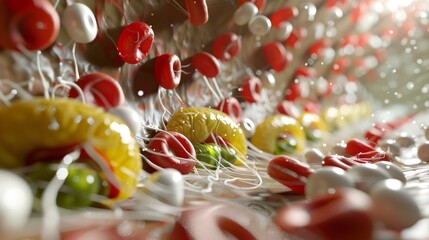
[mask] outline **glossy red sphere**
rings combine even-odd
[[[146,58],[152,46],[154,39],[154,33],[151,27],[145,23],[141,22],[134,22],[125,27],[120,34],[118,40],[117,47],[120,57],[126,62],[131,64],[135,64],[140,62]]]
[[[155,58],[154,71],[155,77],[160,86],[164,88],[169,90],[174,89],[179,85],[181,78],[181,62],[178,56],[173,54],[163,54]]]
[[[234,33],[230,32],[228,32],[217,37],[214,41],[212,47],[213,55],[218,59],[222,61],[228,61],[232,59],[240,52],[241,48],[241,40],[239,36]]]
[[[243,84],[242,87],[242,96],[244,101],[250,103],[255,103],[260,100],[261,96],[262,87],[262,83],[260,79],[256,77],[252,76],[245,79]]]
[[[219,74],[220,70],[220,64],[218,60],[212,55],[210,53],[204,52],[198,52],[193,56],[191,60],[192,64],[200,73],[209,78],[213,78],[217,76]]]

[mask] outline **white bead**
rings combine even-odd
[[[335,191],[335,189],[344,188],[353,188],[354,186],[352,179],[347,175],[345,171],[337,167],[324,167],[311,174],[306,183],[306,187],[305,188],[306,192],[306,196],[308,199],[312,199],[318,196],[321,196]]]
[[[387,179],[391,178],[390,174],[385,170],[378,166],[374,164],[366,164],[362,165],[356,165],[350,168],[347,172],[347,174],[351,177],[357,188],[363,191],[367,192],[378,182]]]
[[[258,10],[258,8],[251,2],[246,2],[238,8],[235,12],[233,16],[233,20],[236,24],[241,26],[246,24],[257,14]]]
[[[381,149],[386,152],[391,154],[391,155],[395,157],[395,156],[399,156],[401,151],[400,148],[399,144],[391,140],[386,140],[388,141],[384,141],[379,144],[380,149]]]
[[[259,76],[259,77],[262,83],[264,88],[269,89],[273,89],[271,88],[275,87],[276,80],[274,76],[271,72],[265,71]]]
[[[410,147],[414,145],[415,145],[415,139],[409,136],[402,135],[404,136],[399,136],[395,139],[397,144],[399,144],[399,146],[405,148]]]
[[[31,213],[33,202],[33,196],[32,191],[30,187],[25,180],[24,180],[19,176],[11,172],[3,170],[0,170],[0,232],[11,232],[20,230],[24,227],[28,220]]]
[[[266,16],[262,15],[257,15],[251,19],[248,26],[251,33],[256,36],[261,36],[265,35],[270,31],[271,27],[271,22]]]
[[[423,143],[418,147],[418,151],[417,154],[420,160],[425,162],[429,162],[429,141]]]
[[[251,119],[247,118],[243,118],[242,123],[240,125],[243,131],[246,138],[249,138],[253,136],[255,131],[255,125]]]
[[[404,184],[406,183],[406,178],[402,170],[396,165],[390,162],[385,161],[381,161],[374,164],[376,165],[387,171],[391,176],[391,177],[400,181]]]
[[[290,35],[293,29],[293,25],[291,23],[287,22],[283,22],[277,27],[279,28],[275,28],[275,36],[277,40],[282,41],[286,40]]]
[[[347,156],[346,152],[345,148],[346,150],[346,145],[344,144],[338,144],[334,146],[331,151],[333,155],[334,154],[343,156]]]
[[[375,218],[383,223],[388,229],[397,230],[401,230],[413,226],[417,221],[421,219],[421,212],[416,202],[406,191],[402,189],[402,183],[395,179],[391,179],[387,180],[381,181],[374,186],[370,192],[370,195],[373,201],[374,207],[373,214]]]
[[[98,29],[95,17],[93,13],[90,8],[85,5],[81,3],[76,3],[67,7],[64,12],[62,21],[69,36],[76,42],[85,44],[93,41],[97,35]]]
[[[139,134],[141,130],[141,127],[140,118],[138,114],[135,110],[130,107],[126,106],[121,106],[109,109],[109,113],[116,116],[122,120],[129,128],[131,132],[135,134]]]
[[[142,190],[149,195],[156,198],[160,201],[170,205],[179,207],[182,206],[184,199],[184,188],[183,177],[181,173],[175,169],[169,168],[165,168],[167,169],[162,169],[154,173],[150,176],[143,182],[144,186]]]
[[[320,150],[315,148],[313,148],[305,153],[305,158],[308,164],[312,165],[316,164],[320,165],[322,163],[324,156]]]

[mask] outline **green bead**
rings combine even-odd
[[[207,168],[216,168],[216,167],[221,156],[220,148],[215,144],[195,144],[194,147],[196,152],[196,156],[198,160],[204,164]]]
[[[306,138],[307,140],[313,142],[320,140],[322,137],[322,133],[319,129],[315,128],[307,128],[306,130],[305,128]]]
[[[296,139],[292,137],[288,137],[286,138],[282,138],[277,140],[274,152],[275,155],[279,155],[290,154],[294,153],[296,151],[297,143]]]
[[[65,177],[64,182],[57,196],[57,205],[63,208],[72,209],[81,208],[89,206],[92,204],[92,196],[99,193],[101,186],[101,181],[97,171],[86,164],[79,163],[77,164],[73,164],[69,166],[66,172],[63,172]],[[27,175],[35,190],[35,195],[40,199],[47,185],[56,175],[58,166],[57,164],[36,164],[32,172]]]
[[[226,161],[227,163],[223,165],[228,166],[234,164],[237,159],[237,153],[235,149],[227,147],[221,147],[221,155],[222,159]]]

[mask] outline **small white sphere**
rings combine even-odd
[[[289,22],[283,22],[276,28],[275,29],[275,36],[277,40],[282,41],[286,40],[290,35],[291,34],[293,29],[293,25]]]
[[[388,179],[377,183],[370,191],[370,195],[373,200],[374,207],[373,214],[375,218],[383,223],[386,228],[394,230],[401,230],[413,226],[417,221],[421,219],[422,214],[415,200],[407,192],[402,189],[402,183],[395,179]]]
[[[335,189],[344,188],[353,188],[354,186],[352,179],[347,175],[345,171],[337,167],[324,167],[311,174],[306,183],[305,192],[306,190],[306,196],[308,199],[312,199],[315,197],[324,195],[335,191]]]
[[[243,118],[242,122],[241,122],[240,126],[243,131],[246,138],[250,138],[254,135],[255,131],[255,125],[253,121],[251,119],[247,118]]]
[[[351,177],[357,188],[365,192],[369,192],[371,188],[372,187],[378,182],[387,179],[391,178],[390,174],[384,169],[374,164],[364,164],[362,165],[356,165],[351,167],[347,172],[347,174]]]
[[[238,8],[235,12],[233,16],[233,20],[236,24],[241,26],[246,24],[258,13],[258,9],[253,2],[246,2]]]
[[[414,138],[410,136],[402,135],[403,136],[399,136],[395,139],[397,144],[401,147],[405,148],[410,147],[414,145],[415,145],[415,140]]]
[[[420,160],[425,162],[429,162],[429,141],[427,141],[423,143],[418,147],[418,150],[417,154]]]
[[[275,87],[276,81],[275,77],[274,76],[271,72],[267,71],[264,71],[259,77],[260,81],[261,80],[263,87],[267,89],[271,89]]]
[[[393,156],[399,156],[401,151],[400,148],[399,144],[398,144],[394,141],[384,141],[380,143],[379,146],[382,150],[392,155]]]
[[[331,151],[333,155],[334,154],[343,156],[347,156],[346,151],[346,146],[342,144],[338,144],[334,146]]]
[[[254,17],[253,17],[249,23],[248,26],[251,33],[256,36],[261,36],[265,35],[270,31],[271,27],[271,22],[266,16],[262,15],[258,15]]]
[[[83,43],[83,44],[91,42],[96,38],[98,32],[98,28],[95,17],[92,11],[89,7],[84,4],[80,3],[74,3],[66,8],[64,11],[62,21],[67,32],[71,38],[75,41],[79,43]]]
[[[384,161],[380,161],[374,164],[383,169],[385,169],[391,176],[391,177],[400,181],[404,184],[406,183],[406,178],[402,170],[396,165],[390,162]]]
[[[305,154],[305,158],[308,164],[322,164],[322,163],[324,156],[322,152],[318,149],[314,148],[310,150],[308,150]]]
[[[28,220],[31,213],[32,208],[33,204],[33,194],[31,189],[27,182],[17,175],[11,172],[3,170],[0,170],[0,232],[12,232],[20,230],[24,227]]]
[[[128,106],[120,106],[109,109],[109,113],[116,116],[122,120],[123,120],[125,124],[129,127],[130,131],[135,134],[139,134],[141,130],[141,125],[140,118],[138,114],[135,110]]]
[[[164,202],[170,205],[179,207],[183,205],[184,197],[184,188],[183,177],[181,173],[175,169],[171,168],[167,168],[154,172],[149,178],[144,181],[144,186],[142,189],[142,191],[147,193],[152,196],[157,198],[159,201]]]

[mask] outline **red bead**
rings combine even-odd
[[[146,155],[149,160],[154,164],[162,168],[173,168],[177,170],[181,173],[186,174],[190,173],[194,167],[196,163],[196,155],[195,150],[191,142],[182,134],[177,132],[170,131],[168,132],[160,132],[154,136],[147,146],[148,150],[151,150]],[[147,163],[144,164],[144,169],[149,172],[156,171]]]
[[[287,115],[292,117],[294,118],[298,118],[300,113],[298,108],[297,108],[293,102],[285,100],[281,101],[277,107],[277,111],[281,114]]]
[[[262,88],[262,83],[259,78],[255,77],[249,77],[244,80],[244,84],[242,86],[242,96],[244,101],[250,103],[254,103],[260,100]]]
[[[271,160],[267,168],[268,175],[277,181],[291,189],[293,191],[300,194],[305,194],[305,186],[306,180],[314,171],[305,164],[291,157],[285,156],[278,156]]]
[[[239,123],[240,122],[242,121],[243,114],[242,109],[239,102],[236,98],[232,97],[229,97],[225,99],[221,101],[220,101],[216,108],[217,109],[222,112],[226,113],[228,115],[234,120]]]
[[[110,76],[106,74],[102,73],[90,73],[79,78],[76,83],[83,91],[86,102],[102,107],[107,109],[123,105],[125,100],[124,94],[121,87],[117,81]],[[69,93],[69,97],[74,98],[80,97],[78,93],[73,87]]]
[[[308,54],[311,55],[315,55],[319,57],[323,54],[323,50],[331,45],[331,41],[328,39],[323,38],[316,41],[312,44],[308,50]]]
[[[373,147],[366,143],[361,140],[355,138],[348,141],[346,147],[346,153],[350,155],[350,156],[354,156],[360,153],[375,151],[375,150]]]
[[[155,62],[154,71],[155,77],[160,86],[164,88],[169,90],[174,89],[179,85],[181,78],[181,62],[178,56],[171,54],[163,54],[155,58]]]
[[[346,171],[350,169],[351,167],[355,165],[359,165],[358,163],[349,158],[343,156],[335,155],[328,155],[324,157],[322,162],[322,166],[326,167],[328,166],[332,166],[340,168]]]
[[[367,5],[363,3],[357,3],[356,6],[353,7],[350,14],[350,18],[352,23],[355,24],[362,20],[362,19],[364,15],[367,11]]]
[[[288,47],[292,48],[296,48],[299,47],[300,43],[300,39],[301,41],[307,34],[307,30],[304,28],[295,27],[289,36],[285,41],[284,44]]]
[[[310,78],[315,78],[317,75],[317,70],[314,68],[313,67],[301,66],[300,68],[299,66],[295,72],[295,77],[297,78],[301,77]]]
[[[247,2],[251,2],[254,3],[256,7],[260,10],[265,6],[266,2],[266,0],[239,0],[239,6],[240,6],[245,3]]]
[[[220,70],[220,64],[218,60],[212,55],[206,52],[200,52],[195,54],[192,58],[192,64],[200,73],[209,78],[213,78],[217,76],[219,74]]]
[[[187,11],[189,14],[189,19],[192,25],[198,26],[201,25],[205,24],[208,20],[209,16],[208,11],[206,0],[185,0],[185,4]]]
[[[344,6],[347,2],[347,0],[327,0],[326,3],[326,7],[329,8],[327,9],[332,8],[336,6]]]
[[[299,12],[298,8],[294,6],[289,6],[277,10],[271,14],[270,19],[271,23],[274,28],[278,28],[283,22],[287,22],[292,20],[293,19],[298,16]]]
[[[238,54],[241,49],[241,40],[239,36],[238,36],[234,33],[229,32],[224,34],[217,37],[214,41],[212,46],[213,50],[213,55],[218,59],[222,61],[228,61],[232,59]]]
[[[332,72],[335,74],[339,74],[343,73],[343,72],[350,64],[350,60],[344,57],[340,57],[335,60],[333,65],[332,68]]]
[[[322,106],[321,108],[321,105],[319,103],[311,100],[308,100],[304,103],[303,110],[306,112],[317,114],[320,114]]]
[[[58,35],[60,27],[60,20],[57,12],[50,2],[46,0],[22,0],[18,1],[14,0],[5,0],[0,2],[0,46],[6,49],[19,50],[19,47],[23,47],[31,51],[34,50],[43,50],[51,46],[56,39]]]
[[[336,190],[329,194],[323,195],[307,202],[303,201],[288,204],[278,210],[274,220],[277,225],[293,239],[304,239],[335,240],[343,239],[352,240],[364,240],[372,239],[374,224],[371,212],[373,209],[371,198],[366,194],[358,190],[350,188],[344,188]]]
[[[373,146],[375,146],[376,145],[378,141],[382,139],[384,135],[384,132],[374,127],[371,127],[365,134],[365,139]]]
[[[145,23],[141,22],[135,22],[130,24],[123,29],[120,35],[118,40],[117,47],[120,57],[126,62],[131,64],[135,64],[140,62],[146,58],[152,46],[154,39],[154,33],[151,27]]]
[[[263,47],[263,53],[266,60],[276,72],[279,72],[283,70],[288,64],[288,63],[292,61],[292,54],[286,51],[285,47],[279,42],[272,42],[265,44]]]
[[[285,98],[286,100],[293,101],[301,97],[301,84],[298,82],[292,82],[286,91]]]

